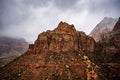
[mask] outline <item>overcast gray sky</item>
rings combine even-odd
[[[70,24],[74,24],[76,29],[80,31],[84,31],[87,34],[89,34],[94,27],[105,17],[109,17],[118,18],[120,15],[120,0],[0,0],[0,35],[4,36],[21,37],[22,37],[31,42],[32,42],[36,39],[37,39],[38,34],[49,29],[51,30],[57,27],[58,23],[61,21],[66,22]]]

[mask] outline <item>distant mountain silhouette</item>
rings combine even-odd
[[[99,41],[100,39],[100,33],[101,35],[104,31],[108,30],[106,31],[112,31],[112,30],[116,23],[118,19],[115,19],[110,17],[106,17],[98,24],[97,24],[95,28],[91,31],[90,36],[94,38],[96,40],[94,41]]]
[[[0,65],[5,64],[11,61],[17,57],[21,55],[27,51],[28,47],[28,43],[23,39],[19,39],[7,37],[0,37]]]

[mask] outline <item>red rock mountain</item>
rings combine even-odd
[[[95,48],[95,43],[94,39],[88,36],[83,32],[80,32],[75,29],[74,25],[70,25],[64,22],[60,22],[57,28],[51,31],[49,30],[40,34],[35,42],[35,43],[30,45],[28,50],[27,53],[24,54],[7,65],[1,69],[0,74],[0,79],[3,80],[26,80],[87,80],[95,79],[93,80],[99,80],[103,79],[103,74],[101,73],[100,75],[100,67],[93,62],[86,54],[89,53],[89,54],[94,52]]]
[[[30,44],[27,52],[18,58],[6,65],[2,68],[0,70],[0,79],[3,80],[119,80],[120,76],[120,60],[119,62],[120,56],[120,44],[119,46],[120,41],[120,37],[119,33],[120,19],[119,19],[112,31],[113,34],[109,38],[107,42],[95,42],[94,39],[88,36],[83,32],[80,32],[75,29],[74,25],[69,25],[68,23],[62,22],[59,23],[58,27],[51,31],[49,30],[40,34],[34,44]],[[106,55],[108,54],[114,54],[112,55]]]
[[[96,25],[94,29],[91,31],[90,36],[94,38],[96,40],[94,41],[99,41],[100,39],[100,34],[101,34],[107,31],[112,31],[113,28],[118,20],[118,19],[111,18],[109,17],[105,17],[100,23]]]
[[[57,28],[52,31],[49,31],[49,30],[46,32],[44,32],[39,35],[37,40],[36,40],[32,51],[34,51],[31,53],[40,53],[45,52],[43,53],[47,52],[46,53],[50,52],[54,52],[58,53],[63,52],[67,52],[79,50],[85,51],[83,50],[92,51],[90,52],[94,51],[95,42],[93,38],[89,37],[83,32],[76,31],[75,27],[73,26],[75,25],[70,25],[66,23],[60,22]]]

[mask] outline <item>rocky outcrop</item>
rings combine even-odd
[[[92,38],[87,36],[84,32],[80,32],[75,29],[74,25],[70,25],[64,22],[60,22],[58,26],[58,27],[51,31],[49,31],[49,30],[40,34],[35,42],[35,43],[30,45],[28,50],[27,53],[18,58],[1,69],[0,74],[0,79],[2,80],[6,79],[25,80],[41,80],[39,79],[48,80],[92,80],[90,79],[97,80],[101,80],[101,77],[99,76],[102,76],[99,72],[100,67],[90,60],[88,56],[84,53],[88,52],[90,53],[94,52],[95,48],[95,42]]]
[[[109,42],[111,46],[114,46],[114,53],[117,54],[115,53],[120,53],[120,17],[112,31],[113,35],[110,37],[110,42]],[[120,56],[119,55],[119,57],[120,57]]]
[[[111,51],[112,49],[112,52],[113,54],[118,53],[120,53],[120,17],[116,24],[112,31],[111,30],[112,35],[110,36],[108,44],[105,45],[108,46]],[[111,52],[107,52],[105,53],[109,53]]]
[[[31,51],[35,51],[32,53],[40,53],[45,52],[43,53],[47,52],[45,53],[50,52],[57,52],[55,53],[66,52],[75,51],[79,50],[84,51],[88,51],[93,52],[95,48],[95,43],[94,38],[93,40],[90,36],[89,38],[84,32],[75,31],[77,30],[75,29],[74,25],[70,25],[64,22],[60,22],[58,26],[55,30],[51,31],[44,32],[39,35],[37,40],[35,42],[34,46],[34,50]]]

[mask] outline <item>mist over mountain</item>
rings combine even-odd
[[[119,73],[120,75],[119,68],[120,70],[120,65],[119,61],[120,57],[119,52],[120,54],[120,31],[119,33],[120,27],[120,18],[115,25],[115,26],[111,32],[112,34],[109,38],[104,40],[104,36],[102,41],[96,43],[94,39],[91,37],[87,36],[84,32],[76,30],[74,25],[69,25],[68,23],[64,22],[60,22],[57,27],[53,30],[48,30],[45,32],[39,34],[37,39],[34,44],[30,44],[28,49],[27,52],[18,58],[14,60],[2,68],[1,69],[0,76],[1,80],[8,79],[14,79],[19,80],[23,79],[28,80],[37,80],[42,79],[57,80],[55,79],[62,80],[64,79],[69,80],[92,80],[90,79],[97,80],[118,80],[120,77]]]
[[[77,30],[82,31],[83,31],[87,34],[89,34],[92,30],[105,16],[108,17],[118,18],[119,17],[120,9],[119,11],[120,5],[120,0],[79,0],[38,0],[9,0],[0,0],[0,35],[4,36],[15,37],[13,38],[19,37],[17,38],[22,37],[26,40],[30,42],[34,42],[34,40],[36,40],[37,35],[42,32],[48,30],[53,30],[57,24],[61,21],[64,21],[75,25]]]
[[[20,39],[16,38],[4,37],[0,37],[0,65],[4,65],[8,63],[14,59],[18,57],[27,51],[29,45],[27,41],[26,41],[22,38],[18,38]]]
[[[101,22],[96,25],[94,29],[93,29],[89,35],[95,39],[97,41],[101,40],[100,39],[100,35],[105,32],[108,31],[112,31],[113,28],[118,20],[119,19],[115,18],[117,19],[109,17],[105,17]]]
[[[120,19],[117,18],[120,17],[120,0],[0,0],[0,80],[119,80],[120,78]]]

